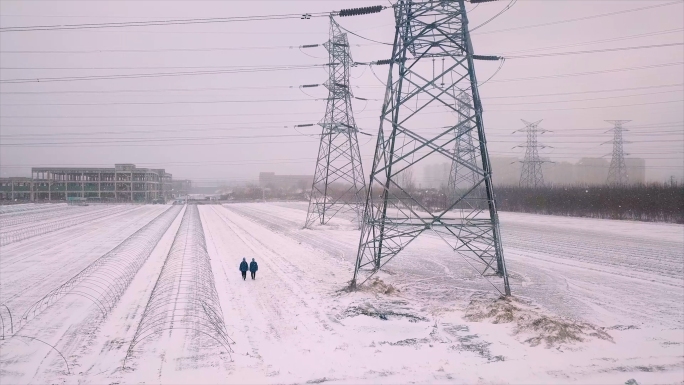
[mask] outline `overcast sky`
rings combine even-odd
[[[323,83],[327,79],[326,68],[312,66],[328,62],[324,48],[298,49],[299,45],[323,43],[327,40],[328,18],[310,18],[223,23],[0,33],[0,171],[2,176],[30,176],[30,166],[110,166],[114,163],[135,163],[140,166],[163,167],[177,178],[190,178],[202,185],[214,181],[255,180],[261,170],[285,174],[313,174],[316,153],[318,126],[294,130],[293,125],[316,123],[324,117],[326,88],[299,89],[299,85]],[[610,125],[605,120],[628,119],[625,150],[632,157],[646,158],[647,179],[664,180],[671,174],[682,180],[684,167],[684,1],[520,0],[509,10],[472,33],[476,53],[508,57],[500,71],[480,88],[491,157],[523,157],[523,149],[512,147],[524,141],[521,119],[532,121],[543,120],[540,126],[551,131],[539,139],[552,147],[541,154],[557,162],[609,155]],[[378,1],[279,1],[58,0],[0,0],[1,27],[311,13],[382,4]],[[352,68],[354,94],[371,101],[354,100],[355,117],[362,131],[376,133],[387,66]],[[390,9],[379,14],[337,19],[342,26],[367,38],[383,42],[393,41],[394,17]],[[364,62],[388,58],[392,48],[350,35],[354,60]],[[224,73],[88,80],[44,81],[49,78],[206,71],[214,70]],[[500,12],[509,1],[469,5],[471,29]],[[370,171],[375,138],[359,136],[366,172]],[[492,76],[500,64],[478,61],[476,71],[480,83]],[[575,51],[596,51],[584,54],[518,58],[514,57]],[[250,72],[225,73],[234,67],[251,67]],[[15,79],[44,79],[39,82],[6,83]],[[621,47],[643,47],[638,49],[598,52]]]

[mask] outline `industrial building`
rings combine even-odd
[[[47,201],[64,201],[72,199],[83,199],[97,201],[136,202],[152,202],[156,200],[165,200],[173,198],[173,192],[174,182],[170,173],[166,173],[164,169],[139,168],[132,164],[115,164],[114,168],[58,167],[33,167],[31,178],[0,178],[0,198],[14,200]],[[184,181],[185,185],[189,186],[189,181]]]

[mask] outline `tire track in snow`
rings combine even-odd
[[[239,276],[234,262],[239,260],[240,240],[225,224],[211,207],[204,206],[199,209],[207,237],[207,245],[213,267],[217,289],[226,322],[226,326],[235,342],[234,346],[236,365],[241,366],[255,366],[266,372],[267,367],[259,353],[260,345],[259,340],[255,337],[259,332],[271,328],[264,318],[264,313],[254,306],[252,299],[261,295],[249,292]],[[265,334],[266,340],[278,339],[278,335],[273,336]],[[249,360],[241,356],[250,356]],[[253,358],[257,363],[252,362]]]

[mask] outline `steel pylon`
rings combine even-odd
[[[352,61],[347,34],[342,32],[335,20],[330,15],[330,39],[324,45],[329,53],[329,78],[324,85],[329,91],[325,116],[319,124],[322,128],[319,149],[311,192],[305,227],[311,227],[314,223],[325,224],[341,211],[353,213],[355,221],[360,225],[365,189],[365,184],[357,136],[358,130],[354,120],[351,101],[352,94],[349,82],[349,74]]]
[[[473,186],[477,184],[480,178],[476,170],[460,165],[460,161],[464,161],[468,164],[477,164],[477,157],[480,150],[475,144],[477,142],[473,138],[473,134],[477,134],[477,130],[474,126],[475,122],[468,118],[472,115],[472,98],[469,93],[461,92],[457,98],[458,118],[458,128],[455,132],[454,150],[455,156],[451,163],[451,166],[448,183],[448,192],[453,200],[460,197]],[[483,188],[478,188],[471,193],[466,195],[456,207],[468,206],[472,208],[479,207],[481,208],[486,206],[486,195]]]
[[[452,1],[399,1],[394,5],[396,29],[386,91],[364,212],[363,223],[352,286],[362,284],[424,232],[439,236],[483,276],[500,276],[505,294],[510,294],[491,176],[491,169],[482,119],[482,109],[474,67],[474,60],[499,60],[495,57],[474,55],[469,33],[464,0]],[[399,177],[407,171],[426,164],[445,161],[452,162],[478,176],[475,180],[463,184],[458,196],[445,197],[446,202],[440,204],[424,199],[421,192],[404,188]],[[456,143],[467,134],[472,137],[474,151],[469,155],[459,152]],[[472,207],[463,204],[467,199],[482,196],[483,204]],[[457,101],[462,92],[468,94],[470,99],[460,98],[469,108],[459,109]]]
[[[514,132],[526,132],[527,136],[527,140],[525,146],[515,146],[525,148],[525,155],[522,164],[522,169],[519,184],[522,187],[531,187],[535,188],[544,186],[544,181],[542,169],[542,164],[546,162],[539,157],[539,148],[546,147],[538,142],[537,135],[548,131],[538,127],[541,120],[534,122],[529,122],[522,120],[526,127]]]
[[[613,140],[607,143],[612,143],[613,147],[612,152],[612,156],[607,179],[607,183],[610,185],[625,185],[629,183],[629,178],[626,167],[624,157],[625,155],[623,145],[625,143],[623,140],[623,132],[628,130],[623,127],[623,123],[631,122],[629,120],[609,120],[605,121],[614,124],[613,130]]]

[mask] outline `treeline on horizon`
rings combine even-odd
[[[618,186],[599,185],[593,186],[564,186],[542,187],[495,186],[495,193],[498,209],[504,211],[567,216],[630,220],[666,222],[684,224],[684,184],[660,184],[659,183]]]

